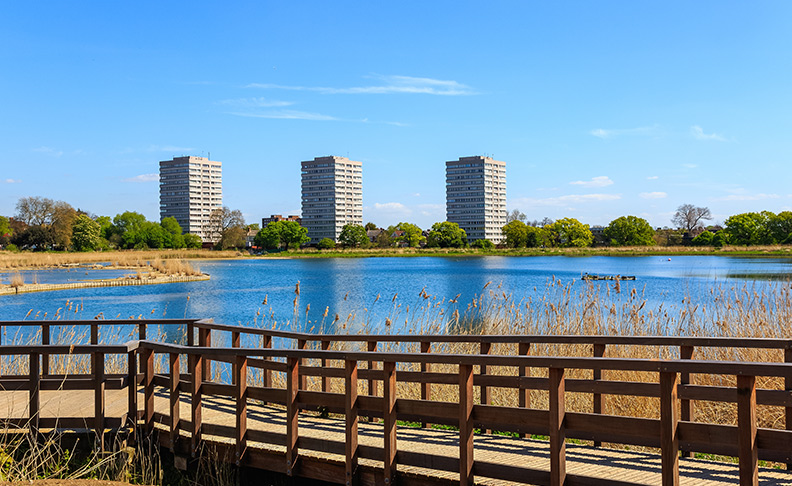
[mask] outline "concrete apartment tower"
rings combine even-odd
[[[362,212],[362,163],[350,160],[344,157],[328,156],[318,157],[311,161],[301,161],[302,185],[302,226],[306,228],[312,244],[318,243],[322,238],[329,238],[336,242],[344,225],[351,224],[363,225]]]
[[[460,228],[464,229],[470,242],[481,239],[488,239],[497,245],[503,238],[501,230],[506,223],[507,214],[506,203],[506,163],[487,157],[479,156],[463,157],[456,161],[446,161],[446,203],[447,221],[459,224]]]
[[[198,234],[205,242],[207,238],[204,228],[208,223],[211,212],[215,209],[222,207],[222,163],[217,161],[211,161],[207,158],[191,156],[184,156],[165,161],[160,161],[160,211],[161,219],[167,217],[174,217],[180,225],[184,233]]]

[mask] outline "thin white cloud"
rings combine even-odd
[[[721,197],[713,198],[710,200],[717,201],[754,201],[772,199],[777,199],[781,196],[775,194],[756,193],[758,194],[732,194],[727,196]]]
[[[719,134],[715,133],[708,134],[703,131],[702,127],[695,125],[690,128],[691,135],[697,140],[710,141],[717,141],[724,142],[728,140],[725,137]]]
[[[305,120],[318,121],[338,121],[339,119],[333,116],[296,110],[273,110],[269,111],[256,113],[234,112],[229,112],[230,115],[253,118],[278,119]]]
[[[64,152],[59,150],[54,149],[46,146],[35,148],[31,150],[34,152],[39,153],[54,157],[61,157]]]
[[[8,184],[12,184],[21,183],[22,181],[18,179],[13,179],[10,178],[2,180],[2,183]]]
[[[284,107],[294,105],[295,103],[290,101],[274,100],[261,97],[255,97],[251,98],[244,98],[220,100],[217,104],[226,106],[230,106],[240,108],[263,108]]]
[[[698,167],[698,165],[697,164],[685,163],[687,164],[682,164],[682,167],[688,169],[694,169]]]
[[[573,181],[568,184],[575,185],[579,185],[585,187],[606,187],[615,183],[607,176],[598,176],[586,181]]]
[[[129,178],[123,179],[123,182],[135,183],[139,183],[158,182],[159,180],[159,175],[155,173],[151,173],[147,174],[143,174],[139,175]]]
[[[375,203],[374,208],[378,210],[391,211],[397,211],[402,212],[408,208],[404,204],[397,202],[388,202],[386,203]]]
[[[667,197],[667,193],[665,192],[657,191],[655,192],[644,192],[639,194],[640,197],[644,199],[662,199]]]
[[[377,75],[371,77],[381,81],[376,85],[352,87],[326,87],[294,86],[260,83],[252,83],[247,85],[248,88],[270,89],[315,92],[323,94],[422,94],[446,96],[461,96],[478,94],[474,89],[457,81],[418,77],[392,75],[388,76]]]
[[[657,124],[652,126],[648,126],[624,129],[608,129],[598,128],[590,131],[589,133],[594,136],[603,139],[608,139],[623,136],[647,136],[655,134],[658,128]]]
[[[657,175],[653,176],[649,176],[645,179],[650,180],[655,180],[659,179],[659,176],[655,176]]]

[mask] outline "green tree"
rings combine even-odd
[[[330,238],[323,238],[318,242],[317,247],[318,249],[323,250],[330,249],[334,249],[336,245],[334,241]]]
[[[487,239],[478,239],[469,245],[473,248],[478,248],[486,250],[490,250],[495,248],[495,244],[491,241]]]
[[[295,221],[277,221],[269,224],[264,228],[258,232],[254,238],[254,243],[256,246],[268,249],[279,249],[281,246],[297,248],[311,240],[307,235],[307,229],[302,227]]]
[[[572,218],[563,218],[546,227],[550,233],[551,239],[555,246],[568,247],[585,247],[590,246],[593,241],[593,236],[588,225],[583,224],[576,219]]]
[[[738,245],[747,245],[770,244],[774,242],[771,230],[769,224],[770,218],[775,216],[773,213],[765,211],[760,213],[752,212],[733,215],[726,219],[724,231],[729,244]]]
[[[714,238],[714,234],[709,231],[704,231],[694,238],[690,243],[694,246],[712,246],[712,242]]]
[[[202,242],[201,237],[195,234],[188,233],[183,235],[184,242],[186,248],[193,249],[197,249],[202,247]]]
[[[101,225],[85,214],[80,214],[75,219],[72,230],[72,247],[77,251],[93,251],[99,248],[101,243]]]
[[[163,243],[166,248],[180,249],[185,247],[184,238],[182,234],[182,229],[177,220],[173,217],[166,217],[159,223],[163,231],[164,241]]]
[[[283,221],[282,240],[287,248],[298,249],[302,246],[310,242],[310,236],[309,238],[307,228],[302,227],[297,221]]]
[[[281,234],[283,229],[281,221],[270,223],[264,228],[259,231],[254,238],[254,245],[261,248],[270,249],[276,249],[280,248],[282,238]]]
[[[11,229],[10,222],[9,218],[0,215],[0,246],[8,245],[13,234],[13,230]]]
[[[414,224],[405,222],[400,222],[395,229],[403,232],[403,234],[395,239],[398,242],[404,242],[409,247],[417,247],[426,242],[426,237],[423,236],[421,228]]]
[[[339,236],[339,242],[345,247],[352,247],[354,248],[365,245],[369,241],[364,226],[349,223],[343,226],[342,230]]]
[[[528,226],[522,221],[518,219],[512,219],[511,221],[502,227],[502,233],[505,239],[506,246],[513,248],[521,248],[527,246],[528,234]]]
[[[610,240],[611,244],[622,246],[645,246],[654,245],[654,230],[645,219],[634,216],[623,216],[614,220],[605,228],[604,233],[605,237]]]
[[[368,222],[367,224],[366,222],[365,229],[366,231],[370,231],[378,229],[377,225],[372,222]]]
[[[775,242],[785,244],[792,243],[792,211],[783,211],[770,218],[769,223],[769,228]]]
[[[444,248],[448,247],[453,248],[462,248],[467,246],[467,236],[465,231],[458,226],[458,223],[446,222],[435,223],[432,227],[427,238],[427,246]]]

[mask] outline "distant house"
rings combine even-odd
[[[366,231],[368,238],[370,242],[374,243],[379,236],[386,231],[386,230],[382,228],[377,228],[379,229],[369,230]]]
[[[246,248],[250,248],[254,247],[254,239],[259,230],[251,229],[246,232]]]
[[[294,221],[301,225],[303,219],[297,215],[289,215],[285,217],[279,214],[275,214],[267,218],[262,218],[262,223],[261,227],[263,228],[267,227],[268,224],[272,222],[287,221]]]

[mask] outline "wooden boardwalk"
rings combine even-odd
[[[568,475],[603,479],[605,485],[610,480],[650,485],[661,485],[661,463],[659,454],[571,444],[566,445],[566,462]],[[505,468],[518,466],[550,471],[550,454],[548,441],[492,435],[475,435],[474,440],[476,463]],[[457,431],[406,427],[398,427],[397,433],[399,452],[441,456],[453,461],[459,456],[459,435]],[[679,467],[681,485],[712,486],[740,483],[738,464],[694,459],[681,459]],[[93,391],[42,391],[40,418],[77,419],[91,415],[93,408]],[[322,418],[315,414],[304,413],[299,416],[300,437],[316,443],[343,444],[345,439],[345,423],[343,418]],[[248,433],[256,431],[286,437],[286,414],[283,407],[268,406],[250,401],[247,413]],[[229,398],[203,397],[203,426],[209,429],[213,426],[234,427],[236,420],[236,403]],[[27,413],[28,393],[20,391],[0,391],[0,413],[9,416],[23,416]],[[381,421],[359,423],[358,435],[361,447],[382,448],[383,428]],[[106,395],[106,417],[122,419],[126,416],[128,398],[126,390],[107,390]],[[398,466],[400,474],[448,481],[452,483],[458,481],[458,472],[437,470],[410,466]],[[759,485],[792,485],[792,472],[778,469],[759,468]],[[169,391],[159,386],[155,392],[155,413],[167,417],[170,407]],[[313,450],[303,452],[310,457],[343,467],[345,455]],[[277,444],[248,441],[248,455],[260,450],[285,456],[285,447]],[[180,416],[190,417],[191,407],[189,395],[180,398]],[[476,484],[497,485],[515,483],[476,475]],[[233,444],[231,439],[206,433],[203,440],[217,444]],[[168,424],[159,424],[160,441],[169,445]],[[382,466],[379,461],[361,459],[361,467],[376,469]],[[180,442],[189,443],[189,422],[184,422]],[[86,419],[85,428],[92,428],[91,419]],[[143,391],[139,390],[139,402],[143,401]]]

